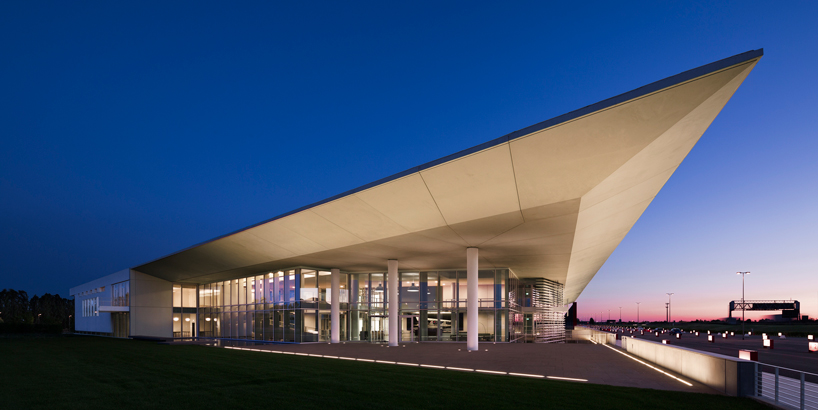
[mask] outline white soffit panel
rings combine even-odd
[[[522,209],[577,198],[585,194],[646,146],[685,116],[736,75],[734,69],[696,80],[648,95],[558,126],[523,137],[510,142]]]
[[[365,242],[409,233],[406,229],[372,207],[355,195],[351,195],[311,209],[313,212]]]
[[[410,232],[415,232],[445,226],[446,223],[420,175],[416,173],[411,175],[353,194],[390,219],[403,227]]]
[[[462,222],[480,219],[519,210],[516,187],[508,144],[501,145],[422,171],[421,175],[446,221],[450,226]]]
[[[325,247],[287,228],[277,220],[269,223],[263,224],[249,229],[248,232],[296,255],[308,254],[320,251],[325,249]]]
[[[360,243],[365,241],[324,218],[311,210],[306,210],[272,222],[278,223],[292,231],[328,249],[338,248]]]

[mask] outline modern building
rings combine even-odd
[[[99,279],[70,289],[77,302],[76,331],[118,336],[203,337],[280,342],[322,342],[361,341],[397,343],[404,341],[466,341],[469,349],[476,349],[479,342],[560,342],[564,336],[564,315],[763,55],[760,49],[708,64],[526,128],[156,260]]]

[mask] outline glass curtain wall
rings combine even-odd
[[[173,290],[172,300],[173,306],[173,338],[195,337],[198,336],[197,329],[197,312],[198,306],[197,289],[197,285],[185,284],[173,284],[172,290]]]
[[[399,293],[401,300],[400,337],[401,341],[465,341],[469,331],[476,331],[479,341],[508,341],[508,310],[505,294],[509,273],[507,269],[478,270],[478,329],[468,329],[466,271],[406,272],[401,272]]]
[[[195,285],[174,284],[174,337],[197,336],[191,324],[199,323],[199,336],[284,342],[325,342],[330,340],[331,324],[331,272],[319,269],[298,268],[201,285],[197,289]],[[508,341],[513,328],[509,323],[508,292],[512,292],[508,269],[478,270],[478,329],[468,329],[466,270],[399,272],[399,287],[400,317],[393,319],[399,321],[399,339],[403,341],[465,341],[469,331],[475,331],[481,341]],[[387,275],[383,272],[340,274],[340,339],[346,341],[386,342],[389,336],[387,309]],[[200,318],[196,317],[197,301]]]

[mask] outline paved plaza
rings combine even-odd
[[[690,386],[624,355],[620,349],[594,344],[480,344],[480,351],[468,353],[465,343],[405,343],[396,348],[380,344],[358,343],[334,344],[258,344],[243,342],[222,342],[223,347],[247,349],[257,349],[263,352],[284,352],[292,354],[328,356],[327,360],[360,359],[364,361],[384,361],[383,365],[409,365],[435,368],[446,367],[474,371],[512,373],[557,378],[582,379],[590,383],[653,389],[718,394],[715,390],[662,368],[662,370],[688,382]]]

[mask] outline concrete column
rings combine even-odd
[[[340,269],[335,268],[331,270],[331,291],[330,295],[331,299],[331,343],[339,343],[340,339],[340,312],[339,308],[340,302]]]
[[[425,340],[428,335],[428,303],[424,302],[429,299],[428,290],[428,272],[421,272],[419,278],[420,281],[419,286],[419,299],[420,303],[419,305],[420,309],[419,314],[418,333],[415,341]],[[412,332],[414,332],[414,328],[412,328]]]
[[[398,261],[391,258],[388,262],[388,270],[387,274],[388,278],[388,310],[389,332],[389,346],[398,346],[400,324],[399,311],[398,284]]]
[[[475,351],[479,349],[478,344],[478,253],[478,248],[471,247],[467,249],[467,306],[467,349],[471,351]]]

